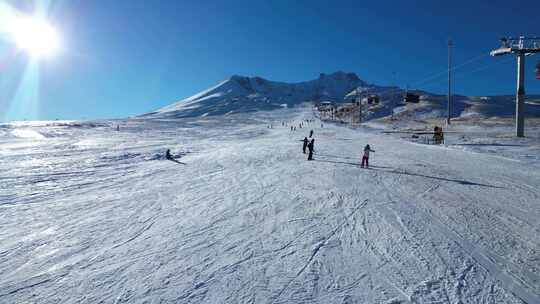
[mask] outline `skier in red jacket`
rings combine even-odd
[[[364,153],[362,159],[361,167],[363,168],[365,165],[365,168],[368,168],[369,166],[369,153],[371,152],[375,152],[373,149],[372,151],[369,144],[367,145],[366,145],[364,149]]]

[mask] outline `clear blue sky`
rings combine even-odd
[[[397,84],[403,87],[445,70],[447,62],[447,37],[454,39],[454,62],[458,64],[482,55],[499,46],[499,37],[506,35],[540,35],[540,1],[434,1],[358,1],[297,1],[283,0],[251,1],[131,0],[49,0],[49,12],[50,18],[64,37],[64,51],[58,56],[40,62],[39,70],[28,75],[28,58],[23,54],[13,55],[13,46],[0,40],[0,120],[27,119],[66,119],[123,117],[145,113],[194,94],[233,74],[264,77],[272,80],[294,82],[316,78],[322,72],[344,71],[355,72],[364,80],[380,85]],[[509,57],[496,58],[485,56],[456,71],[454,88],[457,93],[471,95],[513,94],[515,90],[516,62]],[[17,92],[25,75],[37,90],[34,104],[14,111]],[[534,80],[534,67],[540,55],[527,58],[526,93],[540,93],[540,80]],[[444,77],[414,87],[438,93],[446,92],[446,81]],[[34,1],[22,0],[4,1],[29,14],[34,10]]]

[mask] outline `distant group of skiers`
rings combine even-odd
[[[310,124],[314,122],[314,120],[312,119],[306,119],[296,125],[292,125],[292,121],[291,123],[290,130],[292,131],[296,131],[298,127],[300,129],[306,127],[306,124]],[[282,122],[282,126],[287,126],[287,124],[286,122]],[[323,124],[321,124],[321,129],[323,126]],[[312,130],[310,134],[312,134],[313,131]],[[311,135],[310,136],[311,138]]]

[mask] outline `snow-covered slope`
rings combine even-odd
[[[293,132],[278,122],[313,118],[310,111],[288,110],[178,120],[156,119],[135,119],[99,124],[0,125],[0,303],[298,303],[344,304],[349,303],[485,303],[540,304],[540,177],[539,158],[522,158],[523,152],[538,154],[539,139],[527,138],[513,143],[504,132],[490,134],[490,140],[479,143],[494,154],[474,153],[454,147],[419,145],[365,129],[349,129],[317,121]],[[306,161],[300,141],[312,128],[315,132],[315,161]],[[369,143],[374,150],[369,171],[357,166],[363,145]],[[470,148],[475,146],[449,133],[450,144]],[[45,136],[40,139],[17,136],[19,129]],[[170,147],[178,162],[163,160],[163,153]],[[497,149],[513,149],[508,158],[497,155]]]
[[[171,117],[192,117],[212,115],[217,115],[275,109],[283,107],[291,107],[307,101],[328,101],[341,102],[348,93],[359,86],[368,85],[353,73],[336,72],[331,74],[321,74],[319,78],[311,81],[296,83],[288,83],[271,81],[258,77],[245,77],[236,75],[203,92],[146,115],[148,116]]]

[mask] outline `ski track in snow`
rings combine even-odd
[[[316,122],[292,133],[280,120],[299,122],[312,114],[304,108],[233,116],[179,120],[136,119],[120,121],[120,133],[106,123],[85,127],[25,125],[23,130],[34,137],[14,137],[0,132],[0,303],[540,303],[540,188],[540,174],[531,163],[460,150],[414,144],[367,129],[357,130]],[[315,161],[307,162],[300,141],[312,128],[315,132]],[[362,148],[368,142],[374,149],[369,170],[358,167]],[[165,160],[162,156],[168,147],[185,165]],[[56,134],[50,137],[35,134]]]

